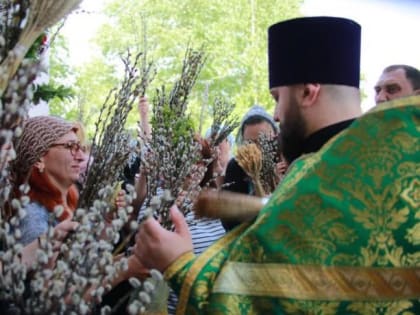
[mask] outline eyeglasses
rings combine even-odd
[[[72,156],[75,156],[79,150],[86,152],[86,146],[81,145],[79,142],[69,142],[65,143],[60,143],[52,144],[51,147],[62,146],[66,149],[69,149]]]

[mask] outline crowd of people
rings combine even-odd
[[[419,228],[420,128],[420,97],[406,98],[420,94],[420,71],[408,65],[386,66],[375,87],[376,107],[363,115],[360,104],[360,25],[349,19],[330,17],[307,17],[283,21],[271,26],[268,31],[269,87],[276,106],[272,116],[260,105],[253,105],[242,119],[236,138],[237,148],[248,143],[258,143],[262,135],[278,142],[279,148],[272,172],[281,180],[275,190],[267,193],[268,202],[256,217],[245,222],[190,217],[184,218],[175,205],[170,209],[175,231],[165,230],[154,217],[150,217],[140,225],[130,258],[129,271],[118,279],[118,284],[133,276],[144,277],[146,269],[153,268],[163,272],[171,288],[167,298],[167,314],[335,314],[414,314],[420,311]],[[27,215],[21,223],[24,260],[29,266],[39,240],[52,222],[55,227],[55,242],[60,242],[78,226],[72,219],[83,184],[83,173],[90,158],[82,126],[50,115],[28,118],[16,147],[16,158],[11,164],[14,194],[19,197],[22,184],[29,183]],[[216,158],[208,165],[205,178],[200,185],[204,189],[224,190],[247,195],[256,195],[255,185],[234,154],[234,136],[230,135],[218,146]],[[126,183],[135,186],[137,197],[132,204],[140,219],[143,215],[147,184],[140,157],[135,157],[122,174]],[[147,98],[143,97],[138,102],[144,142],[154,133],[149,123],[149,107]],[[203,158],[210,158],[207,135],[197,138],[201,145]],[[115,200],[116,208],[125,206],[122,192]]]
[[[363,115],[360,106],[360,45],[361,27],[356,22],[346,19],[330,17],[310,17],[284,21],[270,27],[268,33],[269,77],[270,91],[276,103],[274,119],[280,123],[283,155],[291,164],[285,177],[254,221],[243,223],[199,256],[193,255],[191,238],[185,220],[174,205],[171,212],[176,231],[166,231],[153,217],[146,221],[138,231],[135,253],[144,266],[161,270],[180,298],[177,310],[178,314],[300,314],[304,313],[339,314],[419,313],[419,263],[415,258],[418,253],[417,231],[419,202],[414,196],[418,187],[420,152],[418,148],[419,98],[403,99],[378,105],[371,111]],[[382,94],[387,94],[386,100],[418,94],[418,86],[403,66],[396,66],[385,71],[376,87],[378,104]],[[387,82],[384,78],[390,71],[397,71],[398,76]]]

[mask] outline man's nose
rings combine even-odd
[[[388,101],[388,97],[387,93],[383,90],[382,90],[378,92],[375,97],[375,101],[377,104],[383,102]]]
[[[74,157],[75,157],[75,159],[81,162],[82,161],[83,161],[88,158],[88,156],[82,149],[78,149],[76,153]]]

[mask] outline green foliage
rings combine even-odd
[[[77,116],[74,112],[74,109],[72,103],[76,101],[76,97],[78,97],[78,92],[73,85],[75,74],[74,70],[69,65],[67,61],[69,58],[69,52],[66,41],[63,36],[57,35],[51,43],[49,50],[49,82],[45,88],[45,89],[49,89],[49,87],[59,87],[63,93],[60,93],[62,97],[50,97],[46,100],[44,97],[40,97],[47,101],[50,109],[51,114],[63,117],[69,120],[77,120]],[[68,97],[64,97],[65,92],[68,92]],[[54,29],[49,33],[55,33]]]
[[[173,82],[179,72],[179,63],[188,45],[203,45],[208,57],[190,99],[191,116],[198,118],[202,109],[210,116],[209,104],[213,102],[216,94],[229,97],[236,105],[238,113],[242,115],[253,103],[260,103],[269,110],[273,108],[274,104],[268,91],[267,74],[267,30],[268,26],[281,20],[298,16],[301,0],[251,1],[236,0],[226,1],[179,0],[175,6],[173,1],[165,0],[158,1],[146,0],[111,1],[106,8],[107,15],[112,19],[110,23],[102,28],[97,37],[97,41],[107,58],[119,55],[127,46],[134,50],[146,50],[148,58],[153,61],[157,69],[157,75],[149,92],[161,86]],[[207,85],[209,90],[208,96],[204,96]],[[146,39],[143,31],[146,25]]]
[[[36,40],[33,44],[29,49],[25,56],[25,58],[39,58],[41,50],[42,50],[44,45],[45,45],[47,39],[47,35],[45,34],[41,34]]]
[[[61,102],[65,99],[71,98],[74,96],[74,92],[71,88],[61,85],[56,86],[51,84],[43,84],[36,87],[33,100],[34,104],[38,104],[41,100],[48,102],[53,99],[58,98]]]
[[[173,134],[175,140],[183,138],[193,130],[195,129],[194,123],[190,116],[180,117],[177,114],[170,106],[169,104],[164,104],[162,107],[162,115],[161,120],[157,121],[154,115],[151,120],[151,124],[153,129],[158,126],[161,121],[166,124],[167,128],[171,127]],[[171,123],[175,121],[175,124]]]
[[[180,72],[180,63],[188,46],[202,46],[206,54],[206,62],[190,96],[188,111],[194,121],[204,130],[210,125],[213,104],[218,96],[225,97],[235,104],[235,114],[241,117],[252,104],[259,103],[269,111],[273,111],[274,103],[268,90],[267,57],[267,28],[272,24],[285,19],[299,16],[299,8],[304,0],[275,0],[271,1],[243,0],[222,1],[180,0],[175,3],[171,0],[129,0],[121,1],[113,0],[107,2],[105,13],[108,17],[107,23],[102,26],[95,40],[101,50],[90,63],[79,69],[65,69],[65,54],[59,54],[63,60],[57,59],[58,49],[52,53],[52,78],[63,78],[71,84],[77,95],[74,99],[61,102],[53,101],[50,105],[52,113],[59,114],[69,119],[79,120],[85,124],[90,135],[98,111],[110,89],[121,80],[118,59],[128,48],[133,52],[146,52],[147,60],[153,62],[157,73],[147,92],[150,100],[162,86],[169,86],[175,82]],[[127,125],[134,130],[138,119],[138,112],[135,107],[127,120]],[[64,45],[58,41],[59,48]]]

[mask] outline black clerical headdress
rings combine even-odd
[[[303,17],[280,22],[269,27],[268,32],[269,88],[304,83],[313,83],[345,85],[359,88],[360,74],[360,53],[361,31],[360,25],[349,19],[333,17]]]

